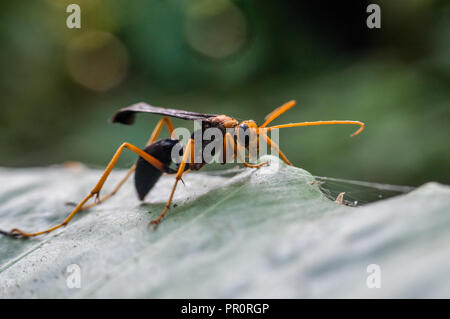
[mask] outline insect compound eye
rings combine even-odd
[[[243,132],[246,132],[248,129],[249,128],[247,124],[245,123],[240,126],[240,127]]]
[[[254,135],[254,131],[250,130],[249,128],[250,128],[247,123],[244,123],[239,126],[239,130],[238,135],[239,133],[239,139],[238,139],[240,144],[246,146],[247,148],[251,140],[253,140]]]

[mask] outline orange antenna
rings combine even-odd
[[[291,108],[296,104],[296,101],[295,100],[291,100],[291,101],[285,103],[279,107],[274,110],[265,117],[266,120],[264,124],[260,126],[260,128],[264,128],[265,127],[271,122],[279,116],[284,113]]]
[[[351,134],[352,137],[357,135],[361,133],[364,129],[365,125],[364,123],[359,121],[345,120],[333,120],[329,121],[318,121],[310,122],[292,123],[274,126],[266,128],[267,132],[268,131],[275,129],[292,127],[309,126],[327,125],[346,124],[350,124],[359,125],[360,127],[358,130]]]

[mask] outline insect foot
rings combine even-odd
[[[21,232],[16,229],[12,229],[12,230],[8,232],[6,231],[0,230],[0,234],[4,236],[11,237],[17,239],[27,239],[28,237],[23,235]]]

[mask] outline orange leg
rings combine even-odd
[[[238,157],[242,160],[242,164],[247,167],[252,168],[258,168],[267,164],[269,162],[266,162],[258,164],[250,164],[245,161],[245,159],[240,156],[243,152],[243,147],[238,143],[236,143],[230,133],[226,133],[225,137],[224,146],[224,154],[228,153],[226,152],[228,146],[231,146],[234,151],[234,154],[233,159],[235,159]]]
[[[269,147],[275,149],[286,164],[292,166],[292,163],[291,163],[280,149],[276,143],[274,142],[261,130],[259,134],[262,135]]]
[[[292,123],[274,126],[266,128],[261,126],[262,130],[259,130],[259,134],[261,134],[268,144],[270,146],[277,150],[280,156],[287,165],[292,165],[284,154],[282,153],[277,144],[272,141],[265,133],[275,129],[292,127],[309,126],[327,125],[346,124],[351,124],[360,126],[358,130],[351,134],[352,137],[357,135],[362,132],[365,126],[363,122],[358,121],[346,120],[333,120],[331,121],[320,121],[310,122]],[[279,107],[280,111],[276,112],[278,109],[274,111],[276,116],[280,115],[287,110],[289,105],[283,107]]]
[[[222,154],[223,158],[223,163],[227,163],[227,160],[231,158],[230,157],[227,153],[232,151],[233,156],[232,159],[234,160],[236,157],[237,156],[235,144],[234,140],[232,136],[229,132],[226,132],[225,137],[223,142],[224,142],[223,150]]]
[[[102,203],[111,197],[115,195],[131,175],[132,175],[136,168],[136,164],[134,164],[127,172],[125,176],[121,180],[115,188],[109,193],[101,198],[99,198],[94,202],[88,205],[84,205],[81,209],[82,210],[90,209],[91,208]],[[156,140],[160,134],[165,123],[171,136],[174,129],[174,127],[169,117],[163,117],[157,124],[151,136],[146,144],[146,146],[151,144],[156,141]]]
[[[259,164],[250,164],[246,162],[243,162],[243,165],[250,168],[260,168],[260,167],[265,165],[269,163],[267,161]]]
[[[267,161],[259,164],[251,164],[247,162],[246,161],[246,160],[241,158],[242,162],[243,165],[250,168],[260,168],[260,167],[265,165],[269,163]],[[238,157],[241,153],[242,154],[243,147],[238,143],[237,142],[237,146],[238,152],[237,150],[237,155]]]
[[[28,233],[16,228],[12,229],[7,235],[14,237],[23,237],[27,238],[49,233],[59,228],[68,224],[71,220],[82,208],[85,203],[94,196],[98,196],[107,178],[114,167],[122,152],[126,148],[132,151],[143,158],[158,169],[162,171],[164,170],[164,164],[159,161],[159,160],[133,145],[129,143],[123,143],[118,149],[99,180],[96,185],[91,191],[74,209],[66,218],[63,222],[43,231],[32,233]],[[1,232],[4,234],[6,232]]]
[[[194,149],[194,141],[191,137],[188,142],[176,175],[176,179],[171,191],[171,193],[166,205],[161,214],[156,219],[151,221],[148,225],[158,225],[170,207],[176,188],[178,183],[181,179],[185,169],[187,161]]]

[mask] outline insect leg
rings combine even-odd
[[[262,166],[267,164],[268,162],[261,163],[256,165],[250,164],[245,161],[245,158],[241,158],[240,156],[243,152],[243,148],[240,144],[235,142],[233,138],[229,132],[227,132],[225,136],[224,147],[225,145],[224,152],[226,155],[227,153],[226,147],[228,147],[231,143],[231,146],[234,151],[234,157],[232,158],[236,159],[238,157],[242,160],[242,164],[247,167],[252,168],[258,168]]]
[[[262,166],[266,165],[268,162],[267,161],[259,164],[250,164],[246,162],[243,162],[243,165],[250,168],[260,168]]]
[[[94,202],[88,205],[84,205],[80,210],[85,210],[93,207],[102,203],[111,197],[115,195],[127,180],[133,173],[136,169],[136,164],[134,164],[127,172],[125,176],[124,176],[113,190],[109,193],[101,198],[99,198]],[[146,146],[150,145],[156,141],[165,123],[171,136],[174,129],[174,127],[170,118],[168,117],[163,117],[157,124],[151,136],[146,144]]]
[[[292,163],[291,163],[280,149],[276,143],[274,142],[267,136],[263,130],[262,130],[258,133],[261,135],[262,135],[269,147],[274,148],[278,153],[285,163],[292,166]]]
[[[250,164],[246,162],[243,162],[243,165],[250,168],[260,168],[262,166],[266,165],[268,162],[267,161],[259,164]]]
[[[191,152],[193,153],[194,145],[194,141],[191,137],[188,142],[180,164],[176,175],[176,179],[171,191],[171,193],[168,200],[166,205],[161,214],[156,219],[151,221],[148,225],[157,225],[162,219],[170,207],[176,188],[178,183],[181,179],[185,169],[187,161],[189,157]]]
[[[91,191],[73,210],[66,218],[63,222],[54,226],[43,231],[32,233],[28,233],[16,228],[12,229],[7,235],[14,237],[26,237],[24,238],[32,237],[52,232],[52,231],[57,229],[68,224],[73,217],[81,210],[83,206],[87,201],[93,197],[98,195],[106,180],[116,163],[124,149],[126,148],[132,151],[144,159],[157,168],[163,171],[165,165],[159,161],[159,160],[133,145],[129,143],[123,143],[117,150],[111,161],[109,163],[101,177],[95,186]]]
[[[222,155],[223,163],[227,163],[227,160],[230,159],[234,160],[237,156],[237,152],[235,142],[232,136],[229,132],[226,132],[225,137],[223,141],[224,144],[223,147]],[[229,154],[228,155],[229,152],[233,152]],[[231,155],[232,153],[232,157],[231,159]]]

